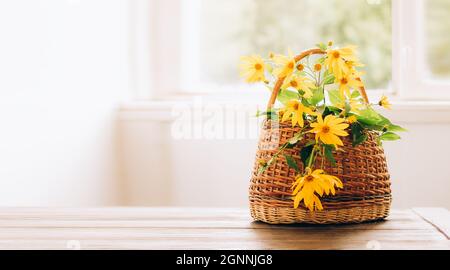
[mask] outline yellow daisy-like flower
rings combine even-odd
[[[292,87],[298,90],[302,90],[304,93],[303,97],[304,96],[305,98],[309,98],[313,95],[312,91],[315,87],[315,85],[311,80],[306,77],[301,76],[294,73],[285,79],[283,84],[282,87],[284,89],[290,87]]]
[[[348,136],[348,134],[345,130],[349,125],[345,123],[345,119],[337,117],[333,115],[327,115],[324,120],[319,113],[316,123],[311,124],[312,129],[308,132],[315,133],[316,142],[321,141],[325,144],[337,146],[343,146],[343,143],[339,136]]]
[[[306,168],[306,172],[304,176],[298,176],[295,181],[293,185],[294,207],[297,208],[303,199],[305,205],[310,211],[314,211],[315,209],[322,210],[324,209],[318,196],[323,196],[323,194],[335,194],[335,186],[339,188],[343,188],[343,185],[339,178],[334,176],[325,174],[323,170],[318,169],[313,171],[309,168]]]
[[[293,128],[297,123],[301,127],[305,126],[304,125],[304,120],[303,115],[304,113],[312,115],[315,115],[316,113],[312,111],[312,109],[305,106],[297,100],[293,99],[288,102],[286,106],[283,110],[282,122],[284,122],[291,118],[292,126]]]
[[[325,60],[325,64],[328,68],[335,76],[340,78],[344,75],[348,74],[350,71],[348,63],[360,63],[355,55],[356,46],[349,46],[344,48],[338,49],[331,49],[327,51],[327,56]]]
[[[344,75],[343,77],[336,78],[335,83],[338,83],[339,85],[339,90],[342,97],[344,97],[345,93],[348,96],[350,96],[350,89],[356,89],[364,86],[361,80],[358,79],[349,74],[348,75]]]
[[[378,103],[378,105],[379,105],[387,109],[391,109],[392,104],[390,102],[386,96],[384,95],[383,95]]]
[[[273,74],[279,78],[282,78],[287,77],[293,73],[296,67],[296,62],[292,53],[292,52],[289,51],[289,56],[279,55],[274,56],[273,60],[276,65],[278,65],[278,67],[274,70]]]
[[[263,60],[260,56],[256,55],[251,55],[253,56],[245,56],[241,57],[240,71],[240,75],[245,78],[245,79],[248,83],[252,83],[262,81],[266,80],[265,79],[264,70],[265,72],[265,64]]]

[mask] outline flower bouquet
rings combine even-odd
[[[389,213],[391,201],[390,179],[381,142],[400,139],[396,132],[405,131],[402,127],[396,125],[377,111],[376,107],[390,109],[391,105],[385,95],[375,105],[369,102],[361,77],[363,73],[359,70],[362,66],[356,55],[356,48],[352,46],[336,49],[330,41],[295,56],[290,52],[288,56],[271,53],[266,60],[257,55],[242,57],[241,74],[250,83],[261,82],[271,90],[271,96],[266,111],[257,113],[265,118],[260,137],[249,193],[251,215],[254,219],[270,223],[341,223],[360,222],[385,218]],[[280,106],[274,106],[277,101]]]

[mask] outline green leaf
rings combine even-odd
[[[385,128],[387,129],[385,130],[392,132],[404,132],[408,131],[408,130],[400,126],[392,124],[391,124]]]
[[[380,140],[389,141],[393,141],[401,139],[402,138],[398,135],[392,132],[386,132],[382,134],[379,138]]]
[[[325,76],[324,83],[325,85],[332,84],[335,82],[335,78],[334,75],[330,74],[330,75]]]
[[[387,126],[391,124],[392,124],[389,120],[378,113],[378,112],[371,108],[366,108],[368,109],[363,110],[362,109],[357,117],[358,121],[367,125],[372,126]]]
[[[299,99],[299,95],[298,92],[294,92],[289,90],[283,89],[281,89],[277,97],[278,101],[279,101],[284,105],[286,105],[289,100],[295,99]]]
[[[334,150],[334,146],[332,145],[324,145],[324,152],[325,156],[329,162],[330,162],[333,167],[336,166],[336,161],[333,155],[332,151]]]
[[[318,64],[323,64],[325,61],[325,57],[321,57],[317,59],[316,62]]]
[[[352,92],[351,97],[353,99],[355,99],[361,96],[360,92],[356,90]]]
[[[364,133],[364,128],[358,123],[353,123],[351,126],[352,144],[353,148],[354,147],[362,143],[367,140],[368,136]]]
[[[323,43],[320,43],[315,45],[322,50],[327,50],[327,46]]]
[[[357,146],[357,145],[361,144],[367,140],[368,139],[368,135],[366,134],[362,134],[362,135],[357,137],[352,143],[353,147]]]
[[[330,101],[332,105],[337,106],[338,104],[342,104],[343,101],[341,96],[339,90],[331,90],[329,91],[328,92],[328,96]]]
[[[270,120],[278,121],[278,113],[274,111],[268,111],[266,112],[265,112],[267,119]]]
[[[320,88],[313,90],[313,95],[309,100],[310,104],[314,106],[315,106],[322,101],[323,101],[324,97],[324,95],[323,88]]]
[[[295,134],[292,138],[288,140],[288,142],[290,145],[294,145],[302,139],[304,137],[301,135],[304,135],[300,132],[299,132]]]
[[[300,156],[303,164],[306,169],[307,163],[308,165],[309,159],[313,156],[311,155],[314,145],[314,144],[312,145],[306,146],[301,149],[300,152]]]
[[[336,112],[332,110],[329,106],[327,106],[322,113],[322,117],[324,118],[328,115],[335,114]]]
[[[284,154],[284,156],[289,167],[294,169],[298,174],[299,172],[300,171],[298,166],[296,162],[292,156]]]
[[[332,106],[327,106],[326,108],[330,111],[336,114],[339,114],[342,110],[339,108]]]

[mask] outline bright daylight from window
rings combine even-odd
[[[267,0],[263,1],[253,0],[201,0],[200,65],[201,77],[208,82],[233,84],[239,82],[236,66],[240,55],[254,53],[266,55],[271,51],[278,53],[287,53],[288,48],[296,53],[314,45],[319,41],[325,42],[332,40],[338,44],[357,44],[362,62],[366,64],[366,73],[363,78],[368,89],[389,89],[391,80],[391,0],[330,0],[326,1],[306,0]]]
[[[448,34],[450,31],[450,1],[446,0],[426,0],[426,19],[425,21],[426,25],[425,29],[427,45],[426,49],[427,51],[427,63],[431,77],[450,79],[450,53],[447,51],[450,46],[450,35]]]

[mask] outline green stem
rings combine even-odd
[[[315,159],[315,154],[316,146],[318,145],[314,145],[314,146],[311,153],[310,158],[307,165],[308,168],[311,168],[312,163]]]

